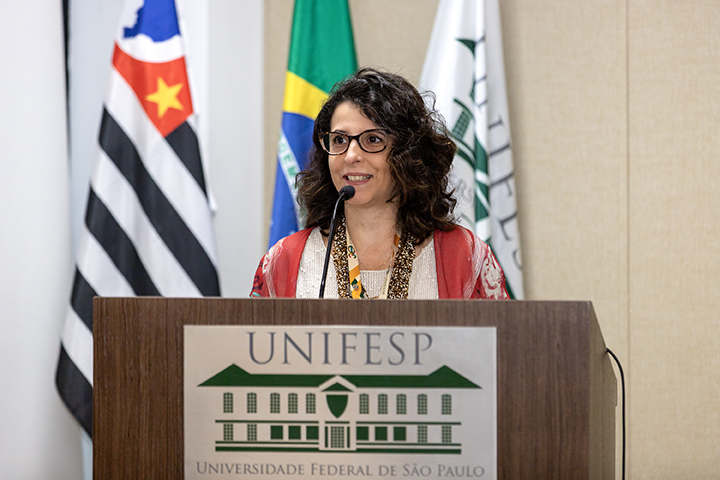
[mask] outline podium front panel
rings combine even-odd
[[[139,478],[182,479],[184,466],[183,445],[183,329],[185,325],[319,325],[472,327],[489,326],[497,328],[497,436],[498,478],[511,480],[544,478],[581,479],[612,479],[615,471],[615,378],[591,303],[584,302],[417,300],[371,300],[367,301],[272,299],[185,299],[143,298],[96,298],[94,302],[94,404],[93,467],[95,480]]]

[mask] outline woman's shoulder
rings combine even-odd
[[[448,230],[436,230],[434,234],[435,243],[448,244],[455,248],[461,247],[465,247],[471,250],[475,250],[477,248],[487,248],[486,244],[470,230],[458,224],[453,224],[452,228]]]
[[[281,239],[273,245],[265,255],[264,260],[265,264],[281,262],[292,264],[296,263],[299,265],[300,258],[307,242],[314,228],[306,228]]]
[[[436,231],[434,237],[440,298],[494,298],[501,299],[508,298],[504,285],[504,275],[488,245],[468,229],[456,224],[452,229],[445,231]]]
[[[274,244],[262,258],[255,275],[251,296],[290,297],[294,296],[297,273],[304,248],[313,228],[307,228],[283,238]]]
[[[270,251],[277,250],[293,249],[298,246],[303,247],[311,233],[313,232],[314,228],[306,228],[301,230],[283,238],[277,241],[270,249]]]

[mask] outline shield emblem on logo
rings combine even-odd
[[[326,402],[332,414],[338,419],[345,411],[348,403],[348,394],[344,392],[350,392],[351,390],[339,383],[335,383],[323,391],[326,392]]]
[[[327,403],[330,410],[333,415],[338,418],[343,414],[347,406],[348,402],[348,394],[328,394],[326,398]]]

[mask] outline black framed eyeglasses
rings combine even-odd
[[[338,132],[325,132],[320,139],[323,149],[330,155],[339,155],[345,153],[348,149],[351,141],[355,139],[362,150],[368,153],[378,153],[384,151],[390,143],[389,140],[390,136],[382,129],[371,129],[354,136]]]

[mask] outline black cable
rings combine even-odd
[[[625,386],[625,380],[622,366],[617,356],[609,349],[607,349],[607,353],[613,358],[619,370],[621,379],[622,415],[622,480],[625,480],[626,464],[626,409]]]

